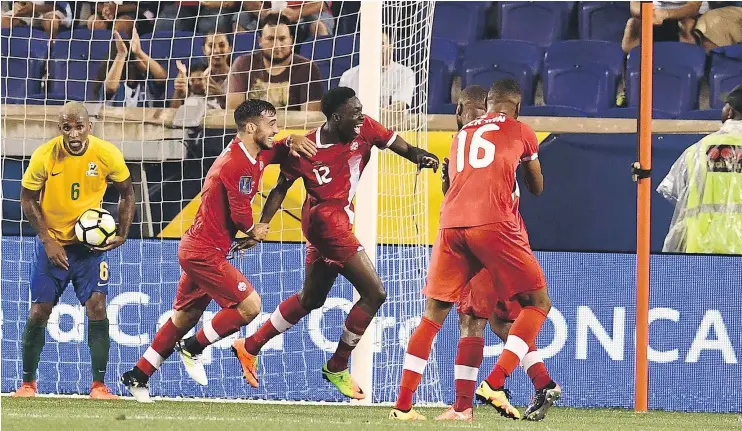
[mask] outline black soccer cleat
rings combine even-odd
[[[561,389],[559,385],[553,382],[552,382],[545,388],[537,391],[525,412],[523,420],[532,421],[540,421],[544,419],[548,410],[561,396]]]
[[[149,387],[147,381],[138,380],[134,375],[134,371],[128,371],[123,374],[120,379],[121,384],[123,384],[135,399],[137,401],[143,403],[152,403],[149,393]]]

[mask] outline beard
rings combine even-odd
[[[288,59],[292,56],[292,52],[290,50],[288,54],[287,54],[281,57],[273,54],[272,51],[267,51],[266,57],[270,58],[271,64],[282,63]]]

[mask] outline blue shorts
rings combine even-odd
[[[31,268],[31,277],[30,281],[31,299],[33,303],[51,303],[56,304],[69,283],[72,282],[78,300],[84,305],[94,292],[100,292],[107,295],[109,275],[108,266],[104,253],[91,252],[88,248],[80,244],[76,244],[64,247],[66,252],[69,265],[68,271],[54,265],[49,261],[43,245],[40,240],[36,237],[34,252],[34,257]]]

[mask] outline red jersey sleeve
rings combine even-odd
[[[244,232],[248,232],[253,226],[253,218],[251,204],[252,199],[255,195],[254,190],[256,186],[252,170],[248,167],[240,167],[238,163],[231,161],[222,166],[220,173],[220,179],[226,191],[228,204],[229,208],[224,209],[230,216],[237,229]]]
[[[300,165],[302,158],[300,157],[294,157],[288,156],[282,161],[281,166],[281,174],[291,181],[295,180],[298,178],[302,177]]]
[[[366,116],[362,125],[360,133],[361,137],[369,143],[383,149],[388,148],[393,143],[397,136],[397,133],[385,127],[385,126],[368,116]]]
[[[290,147],[287,143],[288,138],[284,138],[275,142],[274,143],[273,148],[269,150],[264,150],[260,152],[266,165],[273,164],[282,164],[287,158],[289,154]]]
[[[521,136],[524,146],[524,151],[521,157],[521,162],[529,161],[534,160],[538,158],[538,145],[539,145],[537,137],[535,133],[531,127],[523,123],[520,123],[521,127]]]

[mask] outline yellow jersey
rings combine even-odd
[[[116,182],[122,182],[129,178],[130,174],[122,154],[115,145],[89,134],[88,139],[88,148],[82,156],[72,156],[65,150],[62,136],[54,138],[41,146],[34,151],[22,179],[22,186],[30,190],[41,190],[40,204],[42,213],[51,236],[63,245],[67,245],[77,242],[74,231],[74,226],[80,215],[87,209],[100,207],[109,180]]]

